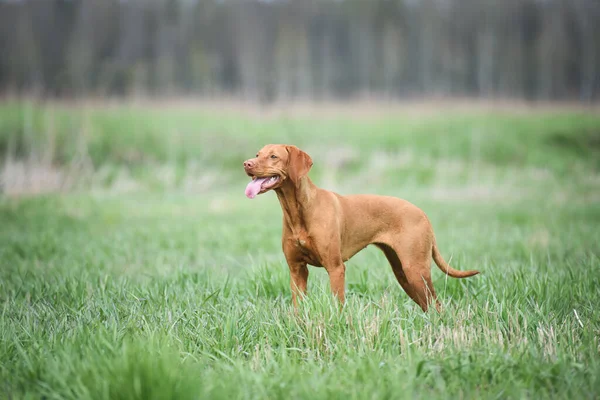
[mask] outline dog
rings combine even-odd
[[[252,158],[243,162],[245,172],[252,179],[244,192],[249,199],[274,189],[283,211],[282,247],[290,272],[290,281],[293,305],[297,307],[298,296],[307,294],[308,265],[325,268],[329,276],[331,289],[343,306],[345,299],[345,262],[367,246],[373,244],[382,250],[390,264],[399,283],[408,295],[426,312],[432,302],[439,311],[441,307],[431,280],[431,258],[446,275],[456,278],[464,278],[479,274],[477,270],[461,271],[451,268],[443,259],[437,247],[432,226],[427,216],[421,209],[405,200],[394,197],[364,194],[343,196],[317,187],[307,175],[313,164],[311,157],[307,153],[292,145],[270,144],[265,146]]]

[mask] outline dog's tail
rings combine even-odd
[[[473,276],[480,273],[477,270],[461,271],[454,269],[447,264],[440,253],[434,240],[432,251],[433,258],[436,264],[443,272],[452,277],[457,278],[463,278]]]

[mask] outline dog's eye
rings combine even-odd
[[[276,159],[278,157],[275,155],[271,155],[272,160],[273,159]]]
[[[256,158],[260,157],[259,156],[258,152],[256,155]]]

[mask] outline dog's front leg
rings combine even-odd
[[[295,263],[289,264],[290,272],[290,284],[292,292],[292,300],[295,308],[297,308],[297,298],[305,295],[307,291],[307,282],[309,271],[306,263]]]
[[[292,295],[292,299],[294,307],[297,308],[298,304],[298,297],[301,297],[305,295],[307,291],[307,281],[309,273],[308,268],[306,262],[300,260],[292,254],[286,254],[286,260],[288,264],[290,272],[290,284]]]
[[[331,289],[332,293],[337,296],[342,306],[345,302],[345,267],[344,263],[340,261],[339,263],[333,263],[329,265],[325,265],[325,267],[329,276]]]

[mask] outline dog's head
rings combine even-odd
[[[265,146],[257,153],[255,158],[249,159],[243,163],[246,174],[252,178],[246,189],[246,196],[253,199],[255,196],[280,187],[288,183],[297,186],[300,182],[301,178],[307,175],[313,164],[311,157],[306,153],[295,146],[290,145],[270,144]]]

